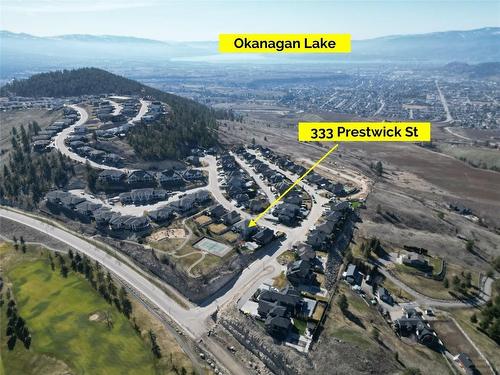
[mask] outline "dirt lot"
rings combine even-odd
[[[209,231],[214,234],[219,235],[227,231],[227,227],[223,224],[210,224],[208,227]]]
[[[158,241],[166,239],[183,239],[187,237],[186,229],[182,228],[165,228],[167,229],[162,229],[153,233],[149,236],[152,241]]]
[[[435,330],[439,337],[443,342],[448,351],[453,355],[456,355],[462,352],[467,354],[471,359],[482,375],[491,374],[491,371],[483,359],[452,320],[446,320],[442,321],[434,321],[430,322],[431,326]]]

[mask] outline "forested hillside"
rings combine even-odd
[[[70,160],[58,152],[40,154],[31,152],[31,147],[32,137],[38,134],[40,128],[36,122],[29,123],[27,131],[22,124],[19,131],[13,127],[10,133],[12,148],[10,152],[8,160],[3,163],[0,181],[0,203],[11,205],[16,205],[26,209],[32,209],[40,200],[47,191],[54,188],[61,188],[65,186],[71,177],[75,174],[74,165]]]
[[[216,126],[215,113],[210,109],[192,100],[158,90],[118,75],[96,68],[84,68],[73,70],[66,70],[37,74],[25,80],[16,80],[0,88],[0,96],[11,95],[34,97],[61,97],[106,94],[113,93],[121,95],[138,95],[167,103],[171,110],[167,119],[147,127],[138,127],[129,134],[128,140],[138,155],[149,160],[185,157],[191,148],[201,146],[205,147],[212,145],[216,142],[216,134],[214,130]]]

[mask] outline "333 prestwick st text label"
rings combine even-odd
[[[431,124],[428,122],[382,122],[378,123],[372,122],[352,122],[324,123],[313,123],[299,122],[298,127],[298,137],[299,141],[325,141],[350,142],[426,142],[431,140]]]
[[[219,34],[219,51],[223,53],[349,53],[351,50],[351,38],[349,34]]]

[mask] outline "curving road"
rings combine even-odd
[[[370,263],[378,266],[378,269],[381,273],[398,287],[414,297],[416,302],[422,305],[432,307],[466,308],[475,305],[481,305],[491,298],[491,292],[493,279],[487,277],[480,289],[481,299],[476,299],[465,301],[453,300],[437,299],[429,297],[417,291],[392,274],[386,267],[388,265],[393,263],[379,258],[377,262],[371,261]]]
[[[66,146],[65,141],[73,131],[75,127],[86,124],[89,116],[85,109],[76,105],[68,105],[80,114],[80,118],[76,123],[65,129],[57,135],[54,141],[54,147],[60,151],[63,154],[73,160],[84,164],[88,162],[91,166],[98,169],[115,170],[119,170],[127,173],[129,170],[125,168],[119,168],[107,165],[97,163],[75,153]],[[142,117],[147,113],[150,103],[151,102],[140,99],[141,106],[136,116],[131,119],[128,123],[134,125],[141,120]],[[114,114],[120,112],[122,108],[117,102],[110,101],[113,106],[115,107]]]

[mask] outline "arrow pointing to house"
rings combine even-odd
[[[325,159],[334,151],[338,148],[339,144],[336,144],[327,152],[316,162],[301,176],[290,186],[262,212],[257,216],[249,221],[248,227],[253,227],[257,225],[257,221],[261,218],[273,207],[279,202],[299,183],[318,165]]]

